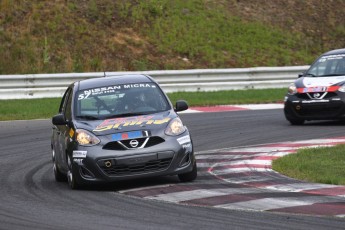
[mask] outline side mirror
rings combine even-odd
[[[304,73],[303,72],[298,74],[298,78],[299,78],[303,77]]]
[[[52,121],[53,125],[66,125],[68,123],[65,119],[63,114],[58,114],[54,116],[53,115]]]
[[[175,111],[177,112],[184,111],[188,109],[188,105],[186,101],[182,100],[179,100],[176,102],[176,106]]]

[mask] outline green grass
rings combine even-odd
[[[222,105],[223,104],[236,104],[259,103],[281,102],[287,89],[266,89],[264,90],[242,90],[230,91],[208,92],[188,92],[170,93],[168,95],[174,105],[177,100],[182,99],[187,100],[190,106]],[[61,98],[46,98],[44,99],[12,100],[0,100],[0,120],[13,120],[32,119],[49,118],[58,112]]]
[[[0,120],[25,120],[34,119],[49,118],[58,112],[59,107],[61,99],[59,98],[46,98],[42,99],[32,99],[24,100],[26,99],[14,100],[0,100]]]
[[[272,168],[277,171],[281,173],[290,177],[302,180],[313,182],[329,184],[341,185],[345,185],[345,172],[344,168],[345,164],[345,145],[340,145],[333,147],[327,147],[317,148],[303,149],[299,150],[296,154],[291,154],[277,159],[273,161]]]
[[[216,105],[239,104],[252,104],[269,103],[273,103],[282,102],[287,89],[260,89],[238,90],[221,91],[207,92],[179,92],[167,94],[173,103],[177,100],[182,99],[186,100],[190,106],[205,106]]]
[[[340,48],[345,29],[343,25],[329,26],[327,20],[319,27],[330,29],[329,33],[322,31],[322,39],[318,36],[312,37],[303,31],[310,30],[292,30],[288,27],[274,26],[276,24],[252,20],[234,13],[241,4],[236,1],[196,0],[148,0],[144,1],[124,0],[55,1],[22,1],[2,0],[0,4],[0,74],[23,74],[42,73],[87,72],[139,70],[229,68],[261,66],[285,66],[309,64],[319,54],[332,48]]]
[[[240,66],[257,66],[261,64],[279,66],[283,63],[292,63],[292,60],[304,61],[306,64],[312,60],[305,59],[307,51],[296,34],[271,27],[259,22],[253,22],[249,23],[245,22],[239,18],[231,15],[225,10],[223,5],[216,2],[193,0],[177,0],[173,1],[167,0],[150,0],[141,2],[132,6],[133,16],[133,21],[140,22],[140,28],[145,29],[141,32],[151,38],[160,52],[165,53],[172,51],[181,56],[192,60],[196,58],[198,62],[208,68],[214,68],[227,65],[230,61],[235,62]]]

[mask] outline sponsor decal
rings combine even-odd
[[[192,144],[190,143],[186,143],[188,144],[183,144],[182,147],[185,151],[185,154],[191,153],[192,149]]]
[[[336,55],[330,55],[321,57],[318,62],[325,62],[327,60],[342,59],[345,57],[345,54],[338,54]]]
[[[79,165],[82,165],[83,161],[83,159],[79,159],[77,158],[72,160]]]
[[[73,158],[86,158],[87,154],[87,151],[73,151]]]
[[[333,92],[337,91],[340,87],[341,86],[331,86],[327,87],[323,86],[318,86],[320,87],[311,87],[301,88],[297,88],[297,92],[300,93],[307,93],[324,92]]]
[[[301,102],[305,104],[312,103],[320,103],[329,102],[329,100],[312,100],[308,101],[303,101]]]
[[[124,89],[135,88],[156,88],[156,86],[152,84],[144,83],[146,84],[127,84],[123,85]]]
[[[133,126],[146,125],[160,125],[169,122],[171,118],[167,117],[162,119],[155,119],[154,116],[141,116],[137,117],[119,118],[109,119],[104,121],[96,127],[93,131],[96,132],[100,132],[112,129],[117,129],[121,127]]]
[[[115,141],[130,139],[133,139],[145,137],[149,136],[149,132],[147,131],[130,131],[132,132],[128,132],[112,134],[112,140]]]
[[[78,96],[78,100],[82,100],[88,98],[91,94],[91,96],[107,94],[111,93],[115,93],[117,89],[118,90],[128,89],[135,88],[156,88],[156,85],[152,84],[144,83],[140,83],[142,84],[132,84],[116,85],[104,87],[95,88],[91,89],[83,90]]]
[[[104,94],[115,93],[116,90],[120,90],[121,88],[121,86],[109,86],[105,87],[97,88],[92,89],[84,90],[82,94],[81,92],[78,96],[78,100],[82,100],[88,98],[91,94],[92,96],[96,95],[100,95]]]
[[[190,136],[189,135],[185,135],[187,136],[184,136],[180,138],[177,139],[178,143],[181,145],[183,145],[191,142]]]
[[[187,143],[189,144],[184,144],[183,143],[182,148],[187,149],[191,148],[191,143]]]

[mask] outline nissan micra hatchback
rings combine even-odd
[[[345,49],[336,49],[322,54],[310,67],[305,73],[301,74],[297,80],[289,87],[288,92],[285,98],[285,102],[284,111],[286,119],[293,125],[300,125],[309,120],[324,120],[345,119]]]
[[[189,107],[185,101],[177,101],[174,109],[168,98],[159,86],[151,77],[144,75],[122,75],[116,76],[90,79],[76,82],[70,85],[63,96],[59,109],[59,113],[52,118],[53,127],[51,140],[53,167],[56,181],[68,181],[69,186],[74,190],[88,184],[93,184],[148,177],[171,175],[177,175],[182,182],[193,181],[197,176],[197,168],[192,141],[188,129],[184,125],[176,112],[185,110]]]

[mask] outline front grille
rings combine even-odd
[[[301,99],[310,99],[310,97],[305,93],[301,94],[297,94],[297,97]]]
[[[319,99],[314,97],[314,93],[301,93],[296,96],[300,99],[310,100],[311,99],[315,100]],[[328,99],[338,96],[335,92],[327,92],[322,99]],[[325,93],[319,93],[322,95]]]
[[[323,99],[327,99],[332,98],[338,96],[336,93],[332,92],[328,92]]]
[[[110,150],[125,150],[132,149],[134,148],[130,145],[130,141],[134,139],[129,139],[127,140],[115,141],[106,143],[103,147],[103,149]],[[147,138],[140,138],[136,139],[139,143],[137,148],[140,147],[147,148],[152,146],[157,145],[164,142],[165,141],[163,138],[156,136],[152,136],[152,138],[151,136],[143,147],[143,145],[145,142]]]
[[[101,166],[101,168],[107,175],[112,176],[129,175],[145,173],[157,171],[161,171],[167,169],[170,164],[172,160],[172,158],[168,158],[164,159],[152,160],[145,163],[130,165],[112,165],[112,166],[108,168],[105,166]]]
[[[150,137],[150,138],[147,143],[146,142],[145,148],[160,144],[161,142],[162,144],[165,140],[162,138],[158,136],[152,136],[154,137]]]
[[[110,150],[125,150],[125,149],[121,144],[116,141],[112,142],[109,142],[103,146],[103,149]]]
[[[127,148],[129,149],[134,148],[141,147],[144,143],[147,138],[140,138],[136,139],[131,139],[119,141],[121,143]],[[133,140],[137,140],[138,142],[138,143],[137,147],[132,147],[130,144],[130,142]]]

